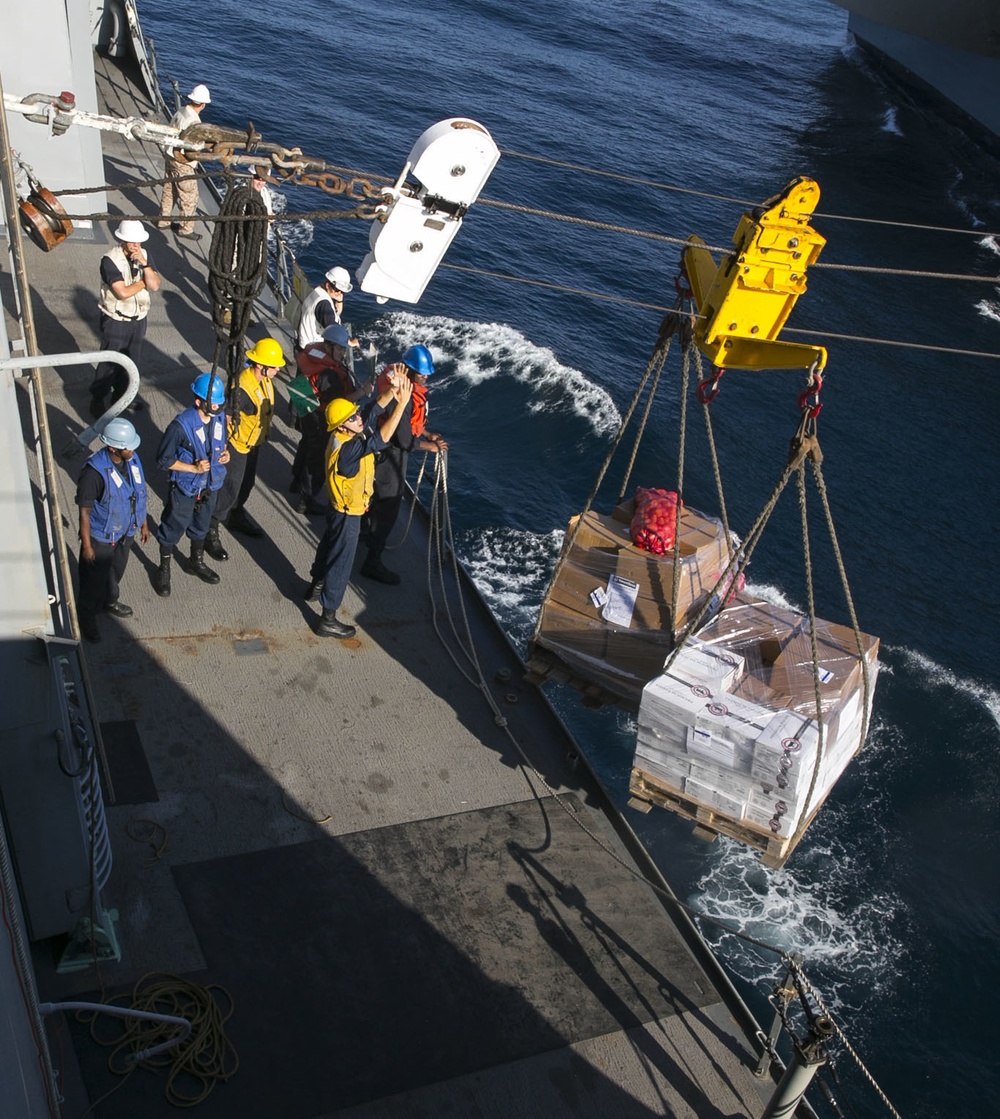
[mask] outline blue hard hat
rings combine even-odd
[[[191,386],[191,390],[197,398],[206,401],[212,405],[222,405],[225,401],[225,390],[223,378],[219,374],[203,373],[197,377]],[[211,391],[211,398],[209,399],[209,391]]]
[[[134,450],[140,445],[140,439],[132,423],[124,418],[117,417],[109,421],[100,435],[100,439],[106,446],[121,450]]]
[[[402,361],[408,368],[420,375],[431,377],[434,373],[434,363],[429,349],[425,346],[417,344],[409,347],[402,355]]]
[[[349,334],[346,328],[342,324],[334,323],[329,326],[323,331],[322,336],[324,341],[346,347],[349,345]]]

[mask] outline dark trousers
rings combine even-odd
[[[169,548],[176,544],[185,532],[192,541],[203,541],[209,530],[219,491],[204,490],[196,497],[185,494],[175,483],[171,483],[162,518],[156,532],[156,538],[162,547]]]
[[[325,470],[326,450],[329,440],[325,417],[321,408],[306,416],[298,418],[297,425],[301,437],[292,466],[292,490],[306,495],[316,496],[325,484]]]
[[[230,445],[230,457],[224,483],[220,490],[214,514],[218,520],[224,520],[233,509],[242,510],[255,484],[260,446],[254,447],[246,454],[239,453]]]
[[[326,513],[326,528],[318,547],[311,571],[311,581],[323,580],[320,602],[324,610],[335,611],[339,608],[345,595],[355,557],[360,530],[361,516],[345,514],[331,507]]]
[[[101,349],[118,352],[128,356],[138,366],[147,329],[146,317],[132,321],[119,321],[102,314],[100,326],[101,332]],[[128,374],[120,364],[102,361],[97,367],[90,391],[93,401],[102,402],[110,390],[112,394],[112,403],[124,395],[128,385]]]
[[[402,493],[387,497],[373,497],[368,511],[365,517],[365,529],[370,556],[375,559],[380,556],[397,521],[403,498]]]
[[[80,585],[77,606],[79,615],[92,617],[103,610],[105,606],[118,601],[120,590],[119,586],[125,572],[133,537],[124,537],[114,544],[92,540],[95,558],[93,563],[85,561],[81,555],[79,561],[79,577]]]

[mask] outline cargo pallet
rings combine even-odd
[[[525,681],[538,687],[548,682],[566,684],[581,693],[581,702],[586,708],[598,709],[607,705],[615,705],[634,712],[638,712],[638,702],[611,691],[580,674],[580,670],[570,666],[555,653],[536,644],[530,649],[528,658],[525,663]]]
[[[766,830],[722,814],[719,810],[689,797],[640,769],[633,767],[628,788],[632,796],[627,805],[647,814],[653,806],[668,809],[695,823],[695,835],[711,843],[721,834],[760,851],[762,865],[772,868],[780,868],[791,854],[798,842],[794,835],[786,839],[778,837]],[[812,823],[826,798],[824,797],[809,816],[807,826]],[[800,828],[800,839],[807,829]]]

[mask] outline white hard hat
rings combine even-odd
[[[210,91],[206,85],[200,83],[196,84],[188,96],[188,100],[192,102],[205,105],[211,103]]]
[[[350,281],[350,276],[346,268],[338,266],[330,269],[326,274],[326,280],[332,284],[340,291],[346,293],[352,291],[352,285]]]
[[[142,243],[148,240],[149,234],[142,222],[137,220],[131,220],[127,219],[122,221],[115,231],[115,236],[123,242]]]

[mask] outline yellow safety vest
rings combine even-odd
[[[342,448],[353,436],[342,436],[334,432],[331,437],[327,449],[327,488],[333,507],[346,514],[360,516],[367,511],[373,493],[374,481],[374,454],[370,452],[361,457],[358,472],[354,477],[347,478],[337,472],[337,462]]]
[[[259,382],[249,367],[242,371],[239,381],[239,388],[243,390],[257,409],[251,413],[240,412],[235,416],[230,417],[229,440],[233,449],[242,454],[247,454],[250,450],[264,442],[267,437],[274,409],[275,396],[272,377],[265,375]]]

